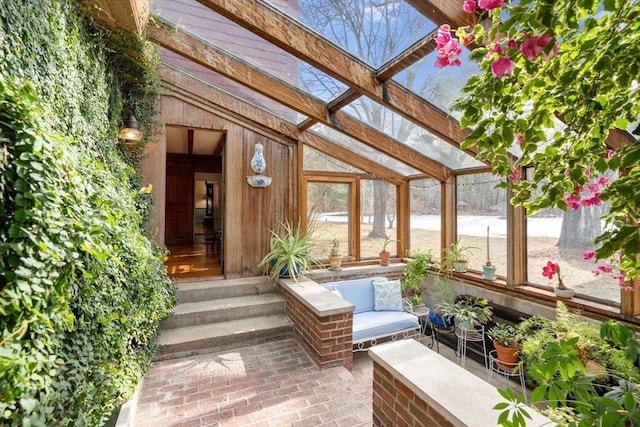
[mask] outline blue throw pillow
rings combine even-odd
[[[374,293],[374,311],[404,311],[403,306],[401,293],[400,280],[382,281],[376,281],[372,281]]]

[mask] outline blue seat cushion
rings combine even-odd
[[[413,314],[401,311],[370,311],[354,314],[353,325],[353,341],[355,342],[375,336],[388,335],[396,331],[412,328],[419,329],[418,317]]]

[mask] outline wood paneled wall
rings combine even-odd
[[[257,266],[269,248],[269,230],[285,219],[297,220],[297,145],[252,122],[246,121],[241,117],[197,102],[174,96],[168,91],[162,96],[160,120],[163,125],[173,125],[226,131],[226,140],[223,155],[223,176],[222,203],[224,208],[223,231],[224,253],[224,274],[229,278],[259,274]],[[166,160],[160,160],[158,147],[166,147],[164,136],[160,134],[147,146],[146,151],[155,154],[144,159],[141,169],[143,181],[152,183],[155,203],[151,221],[156,232],[156,241],[164,246],[164,233],[158,233],[159,224],[164,224],[166,187]],[[253,188],[248,185],[246,177],[254,174],[250,167],[250,161],[254,153],[254,144],[260,141],[264,146],[264,154],[267,165],[265,175],[272,177],[272,185],[266,188]],[[158,168],[164,168],[164,173],[159,173]]]

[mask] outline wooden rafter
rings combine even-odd
[[[437,32],[432,32],[414,44],[377,70],[376,76],[380,81],[385,81],[390,79],[399,72],[407,68],[420,60],[435,50],[436,46],[435,39]]]
[[[191,97],[209,102],[253,122],[264,126],[288,138],[297,140],[317,150],[340,160],[345,160],[351,165],[377,177],[383,177],[395,183],[402,181],[403,177],[397,172],[377,163],[367,159],[317,134],[310,132],[300,132],[295,124],[288,122],[273,114],[259,108],[199,79],[191,76],[176,68],[163,64],[158,69],[158,74],[166,86],[173,87],[180,91],[185,92]]]
[[[393,81],[382,82],[377,78],[375,70],[350,56],[337,47],[301,25],[293,19],[269,5],[262,0],[197,0],[202,4],[293,55],[315,67],[409,120],[459,148],[461,142],[469,132],[460,128],[456,120],[441,111],[428,102]],[[474,150],[464,150],[473,154]]]
[[[443,24],[449,24],[453,27],[472,26],[478,22],[477,15],[467,13],[462,10],[463,0],[406,0],[406,2],[412,6],[423,15],[439,26]]]
[[[156,43],[186,58],[237,82],[294,110],[308,116],[390,156],[414,168],[438,179],[443,180],[452,173],[450,169],[417,151],[339,111],[331,114],[325,104],[298,89],[262,72],[257,68],[179,29],[174,28],[168,23],[158,20],[157,24],[148,28],[148,37]]]

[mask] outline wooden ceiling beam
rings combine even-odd
[[[458,122],[428,102],[392,81],[383,82],[378,79],[374,69],[347,54],[342,50],[303,26],[293,19],[262,0],[197,0],[202,4],[298,58],[308,63],[409,120],[429,131],[458,148],[460,143],[469,132],[460,128]],[[442,0],[443,6],[447,11],[446,4],[450,0]],[[466,150],[472,154],[476,151]]]
[[[157,24],[148,27],[147,34],[152,41],[184,57],[239,83],[302,114],[308,116],[388,155],[418,170],[443,181],[453,173],[450,169],[415,150],[382,133],[340,112],[334,113],[332,118],[325,104],[300,90],[264,73],[255,67],[228,54],[220,49],[194,37],[178,28],[174,28],[168,23],[158,19]]]
[[[469,14],[463,11],[463,0],[406,0],[406,2],[416,9],[416,10],[436,24],[438,26],[445,24],[449,24],[453,28],[465,26],[474,26],[478,21],[478,16],[474,14]]]
[[[178,90],[195,99],[200,99],[215,105],[253,122],[264,126],[288,138],[299,141],[338,160],[346,162],[374,176],[388,179],[393,182],[400,182],[405,178],[396,171],[369,160],[313,132],[301,132],[295,124],[286,121],[275,115],[257,107],[195,77],[189,75],[178,69],[162,63],[158,68],[158,74],[165,85],[174,90]]]
[[[376,76],[379,80],[384,81],[389,80],[399,72],[407,68],[420,60],[435,50],[436,47],[435,38],[438,32],[434,31],[415,43],[392,60],[383,66],[377,71]]]

